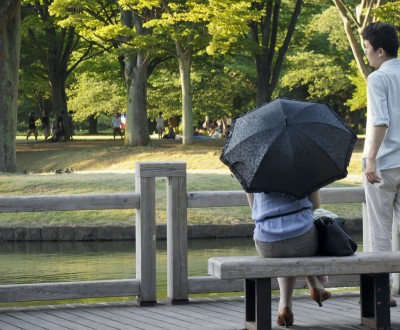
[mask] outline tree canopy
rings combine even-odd
[[[288,97],[327,102],[356,128],[362,120],[366,105],[365,80],[371,69],[365,59],[360,31],[373,20],[385,20],[395,25],[400,26],[399,1],[357,0],[203,0],[192,2],[184,0],[97,0],[93,1],[63,0],[22,0],[22,12],[18,1],[11,2],[6,0],[1,3],[0,66],[0,84],[2,95],[12,96],[1,100],[0,170],[15,169],[15,133],[17,121],[17,99],[19,105],[20,121],[26,120],[26,112],[35,107],[42,113],[72,110],[76,121],[94,120],[101,115],[111,115],[115,112],[127,112],[126,145],[132,146],[147,145],[150,141],[147,121],[160,111],[167,115],[182,115],[183,144],[193,144],[193,128],[207,116],[213,119],[228,117],[247,111],[275,97]],[[18,73],[21,78],[19,100],[14,89],[18,86]],[[20,70],[15,71],[19,64],[15,59],[20,59]],[[23,17],[20,29],[19,17]],[[20,57],[20,36],[22,48]]]

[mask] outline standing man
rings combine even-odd
[[[56,119],[56,134],[58,138],[58,142],[59,141],[65,142],[65,134],[64,115],[64,111],[61,111],[58,115]]]
[[[33,132],[33,135],[34,133],[35,139],[37,142],[38,132],[35,121],[36,121],[34,114],[34,112],[32,112],[29,114],[28,125],[28,130],[26,138],[26,141],[28,141],[28,139]]]
[[[117,111],[115,115],[112,119],[113,133],[114,141],[117,133],[121,136],[121,139],[123,139],[123,135],[121,129],[121,118],[119,113]]]
[[[162,117],[162,112],[159,112],[159,114],[157,118],[156,119],[156,129],[160,140],[161,139],[163,138],[163,133],[165,128],[164,121],[165,123],[163,116]]]
[[[73,112],[71,109],[68,113],[68,121],[71,133],[70,139],[73,140],[73,136],[75,135],[74,128],[73,116]]]
[[[45,140],[47,140],[50,135],[50,120],[48,114],[47,116],[47,112],[46,114],[45,112],[41,118],[42,125],[44,137]]]
[[[376,22],[369,25],[363,30],[362,35],[364,41],[365,53],[370,65],[376,70],[369,75],[367,85],[368,109],[367,116],[367,129],[363,155],[363,170],[365,174],[363,178],[365,190],[367,214],[370,224],[370,234],[372,251],[392,251],[392,228],[393,218],[400,227],[400,96],[400,61],[397,57],[399,45],[399,41],[396,28],[388,23]],[[395,306],[396,302],[391,295],[390,305]]]

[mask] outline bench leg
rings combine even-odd
[[[271,330],[271,278],[264,279],[245,279],[245,329],[252,330]]]
[[[391,329],[389,297],[390,295],[389,276],[388,272],[383,274],[364,274],[360,275],[360,292],[361,314],[361,323],[372,329]]]

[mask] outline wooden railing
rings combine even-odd
[[[161,163],[141,162],[136,164],[135,173],[135,192],[122,194],[95,194],[21,197],[17,196],[0,197],[0,212],[20,212],[77,210],[136,209],[136,278],[123,280],[48,283],[0,285],[0,302],[39,300],[90,298],[117,296],[138,296],[139,305],[150,305],[156,303],[156,228],[155,205],[155,177],[167,177],[167,295],[172,304],[187,303],[189,294],[219,292],[243,292],[243,281],[222,281],[209,276],[188,276],[187,235],[187,208],[242,206],[248,205],[246,195],[243,191],[203,191],[187,192],[186,179],[186,163],[180,162]],[[326,188],[321,190],[321,199],[323,204],[346,203],[364,203],[365,199],[363,187],[355,188]],[[330,279],[330,287],[358,286],[358,277],[341,276]],[[298,288],[305,287],[305,282],[298,281]],[[369,238],[364,236],[364,243]],[[279,288],[275,281],[274,288]]]

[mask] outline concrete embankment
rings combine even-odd
[[[76,241],[135,240],[135,226],[104,226],[92,227],[68,226],[60,227],[6,227],[0,228],[0,241]],[[254,224],[240,224],[238,225],[188,225],[188,239],[215,238],[252,237]],[[354,233],[362,232],[362,219],[347,219],[346,224],[350,231]],[[158,225],[156,228],[156,235],[157,239],[166,239],[167,231],[166,225]]]

